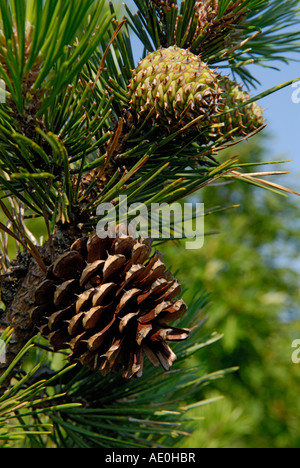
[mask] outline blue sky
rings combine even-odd
[[[290,175],[283,176],[282,178],[275,177],[274,181],[282,184],[299,193],[300,191],[300,104],[292,101],[293,93],[298,93],[296,97],[300,98],[300,86],[296,88],[290,85],[285,88],[272,94],[267,97],[260,100],[259,103],[265,110],[264,115],[266,120],[267,128],[263,131],[268,133],[269,137],[263,141],[266,147],[265,158],[267,161],[280,160],[288,160],[291,161],[281,166],[280,169],[290,172]],[[261,83],[256,90],[252,90],[251,94],[255,95],[261,92],[283,83],[300,78],[300,62],[290,61],[289,64],[275,62],[273,65],[281,69],[278,71],[255,65],[252,69],[255,76]],[[279,169],[275,165],[274,170]]]
[[[270,160],[275,157],[282,154],[284,158],[293,160],[288,165],[290,170],[300,172],[300,101],[297,105],[292,99],[293,94],[298,89],[291,86],[289,86],[261,100],[260,104],[265,110],[265,116],[271,138],[267,149],[270,154]],[[255,93],[263,91],[282,83],[295,79],[300,78],[300,64],[296,62],[290,62],[290,65],[275,63],[280,66],[281,70],[279,71],[264,68],[259,66],[255,66],[255,75],[262,84]],[[297,94],[300,98],[300,93]]]

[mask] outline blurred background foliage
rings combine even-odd
[[[244,184],[235,183],[208,187],[197,194],[198,202],[204,202],[206,211],[219,205],[226,206],[238,205],[240,207],[205,217],[205,233],[218,232],[206,236],[202,250],[186,251],[183,244],[169,242],[160,248],[165,254],[165,261],[178,271],[182,283],[188,286],[185,296],[188,301],[202,285],[210,294],[211,303],[205,328],[223,333],[224,337],[210,351],[203,350],[201,357],[210,369],[238,366],[240,370],[211,385],[205,397],[209,398],[221,393],[226,398],[197,410],[193,415],[204,418],[194,436],[185,442],[187,447],[278,447],[300,447],[299,415],[300,411],[299,391],[300,379],[300,366],[292,363],[292,341],[300,336],[299,254],[300,242],[300,209],[298,197],[284,197]],[[264,139],[270,137],[267,132],[264,137],[259,136],[239,147],[240,160],[263,161],[265,156]]]

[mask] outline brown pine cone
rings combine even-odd
[[[84,365],[105,375],[111,371],[122,372],[125,378],[142,375],[144,355],[145,353],[154,366],[161,366],[168,371],[176,359],[167,342],[186,340],[190,330],[171,327],[169,323],[180,318],[186,311],[187,307],[182,300],[176,299],[181,289],[178,283],[162,262],[162,254],[157,251],[150,257],[152,241],[148,239],[139,241],[128,235],[112,238],[100,239],[96,234],[88,238],[80,238],[50,266],[46,278],[40,285],[35,294],[35,306],[31,313],[31,318],[38,326],[43,336],[47,337],[54,350],[70,348],[69,362],[80,362]]]

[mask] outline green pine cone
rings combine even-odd
[[[229,112],[213,119],[214,124],[218,125],[216,133],[220,136],[227,135],[232,139],[239,137],[244,137],[259,129],[264,124],[263,109],[255,102],[249,104],[230,112],[230,109],[234,108],[243,103],[249,101],[250,96],[247,92],[243,91],[242,87],[238,85],[227,77],[220,77],[220,85],[223,90],[223,96],[224,100],[220,107],[222,113],[227,111]],[[221,123],[224,126],[219,126]]]
[[[194,119],[198,118],[196,122],[191,126],[191,130],[199,132],[208,122],[211,116],[218,112],[222,92],[219,83],[218,76],[211,71],[209,67],[196,56],[187,50],[181,49],[174,45],[166,49],[162,49],[150,54],[140,62],[133,74],[129,87],[130,110],[138,121],[146,121],[151,125],[156,125],[167,132],[171,133],[191,123]]]

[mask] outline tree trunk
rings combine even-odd
[[[1,298],[6,307],[5,311],[0,312],[0,332],[9,326],[14,329],[12,338],[6,349],[5,358],[5,362],[0,365],[0,376],[4,373],[15,357],[31,337],[37,333],[37,330],[29,315],[33,309],[34,305],[35,292],[38,286],[45,278],[45,273],[33,258],[32,259],[26,251],[19,258],[12,263],[11,267],[3,277],[0,286]],[[79,234],[75,229],[69,229],[65,231],[56,231],[54,235],[47,241],[43,247],[39,249],[40,254],[46,266],[50,266],[57,257],[70,247]]]

